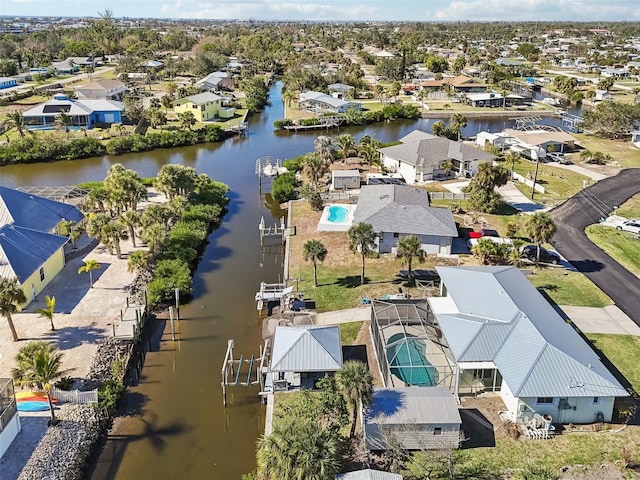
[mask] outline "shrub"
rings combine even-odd
[[[298,172],[302,170],[304,166],[305,155],[300,155],[302,156],[295,157],[291,159],[288,159],[283,162],[283,166],[290,172]]]
[[[272,197],[279,203],[283,203],[296,197],[295,187],[297,182],[295,178],[295,174],[292,172],[288,172],[281,175],[273,181],[271,192]]]
[[[150,283],[148,287],[148,298],[150,303],[155,304],[174,299],[174,289],[178,288],[181,296],[190,296],[192,293],[192,285],[191,272],[188,264],[178,259],[164,259],[157,262],[153,280]]]
[[[66,376],[61,378],[53,385],[58,389],[67,391],[71,389],[75,382],[75,381],[72,377]]]
[[[277,129],[281,129],[285,127],[286,126],[290,126],[294,124],[294,122],[290,119],[285,119],[287,118],[283,119],[277,120],[274,123],[274,127]]]

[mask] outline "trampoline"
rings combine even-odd
[[[429,362],[425,356],[426,347],[424,341],[412,335],[399,333],[390,337],[387,343],[387,355],[391,372],[401,380],[408,386],[420,386],[425,387],[436,386],[438,383],[438,373],[436,368]]]

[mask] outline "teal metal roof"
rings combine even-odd
[[[553,308],[516,267],[436,267],[448,294],[459,311],[439,313],[434,303],[434,313],[456,361],[493,361],[513,394],[519,397],[548,396],[552,397],[601,396],[629,396],[626,391],[602,363],[597,355],[570,325]]]

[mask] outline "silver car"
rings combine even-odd
[[[634,219],[630,219],[619,224],[615,227],[619,231],[625,231],[640,235],[640,220]]]

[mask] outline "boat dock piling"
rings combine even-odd
[[[233,339],[229,339],[221,372],[222,381],[221,382],[223,397],[223,405],[227,406],[227,387],[234,386],[245,386],[260,385],[260,391],[264,391],[264,387],[265,361],[268,355],[269,339],[265,340],[264,346],[260,345],[260,350],[258,358],[252,354],[250,358],[246,360],[241,354],[238,360],[234,360],[234,351],[235,343]],[[246,380],[241,381],[242,370],[243,364],[247,364]]]

